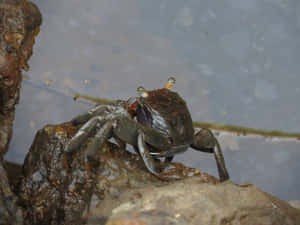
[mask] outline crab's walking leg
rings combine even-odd
[[[79,116],[72,120],[72,122],[77,123],[81,123],[86,119],[90,117],[91,117],[77,132],[74,137],[70,140],[65,151],[65,152],[70,153],[71,153],[77,150],[80,146],[86,140],[93,130],[102,125],[105,121],[112,120],[121,115],[124,114],[124,109],[120,111],[120,107],[108,105],[106,106],[98,106],[90,110],[89,113]]]
[[[209,129],[202,129],[194,135],[194,140],[192,145],[190,146],[195,150],[209,153],[213,153],[216,161],[217,166],[220,179],[220,181],[224,181],[229,179],[229,175],[225,165],[225,162],[223,154],[220,145],[218,141],[213,134]]]
[[[106,140],[107,140],[112,137],[113,123],[114,122],[109,120],[103,124],[99,130],[93,138],[91,142],[88,146],[84,153],[86,161],[87,160],[88,160],[94,159],[94,161],[97,154],[97,151],[102,148]]]
[[[170,157],[165,157],[164,163],[165,162],[171,162],[173,160],[174,156],[168,156]]]
[[[91,132],[95,127],[98,122],[99,122],[99,118],[97,117],[93,117],[95,118],[90,119],[87,123],[82,126],[75,135],[69,142],[66,149],[65,150],[66,153],[71,153],[80,147],[80,146],[87,138]]]
[[[214,156],[217,163],[218,172],[220,177],[220,182],[228,180],[230,178],[228,172],[226,168],[225,163],[224,157],[219,143],[217,139],[214,137],[216,145],[214,148]]]

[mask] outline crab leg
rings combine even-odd
[[[167,158],[166,156],[164,162],[172,162],[172,161],[174,157],[175,156],[168,156]]]
[[[221,148],[219,143],[217,139],[215,138],[214,137],[216,145],[214,149],[214,155],[217,165],[219,175],[221,183],[223,181],[229,180],[228,179],[230,178],[227,170],[225,164],[224,156],[223,156]]]
[[[97,117],[95,117],[91,119],[79,129],[77,133],[72,138],[69,142],[65,151],[65,152],[70,153],[71,153],[77,149],[79,148],[83,141],[85,141],[91,132],[95,127],[95,125],[99,122],[99,118]]]
[[[216,161],[217,166],[220,179],[220,181],[224,181],[229,179],[229,175],[225,165],[225,162],[223,154],[220,145],[218,141],[213,134],[209,129],[202,129],[194,135],[194,140],[191,146],[195,150],[209,153],[213,153]]]
[[[88,146],[84,153],[85,157],[86,160],[90,160],[94,158],[97,154],[97,151],[103,147],[103,145],[107,139],[111,138],[112,134],[113,127],[113,123],[112,121],[108,121],[104,123],[94,137],[91,142]]]
[[[77,132],[72,138],[69,142],[69,143],[65,151],[69,153],[73,153],[72,152],[77,150],[80,146],[88,137],[93,130],[102,125],[105,121],[112,120],[119,116],[125,115],[129,114],[124,109],[117,106],[113,106],[110,105],[106,106],[98,106],[90,110],[89,113],[81,115],[83,117],[77,117],[72,121],[77,121],[77,122],[83,118],[86,119],[90,116],[94,116],[85,123]]]
[[[112,106],[108,105],[99,105],[91,109],[86,113],[80,115],[72,119],[71,122],[75,125],[81,124],[84,123],[89,120],[93,117],[97,115],[100,115],[106,112],[107,114],[110,110],[111,111]]]

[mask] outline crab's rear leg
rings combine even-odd
[[[213,153],[216,161],[217,166],[220,179],[220,181],[224,181],[229,179],[229,175],[225,165],[225,162],[223,154],[220,145],[218,141],[213,134],[209,129],[202,129],[194,135],[194,139],[192,144],[191,145],[192,148],[198,151],[206,152],[209,153]]]

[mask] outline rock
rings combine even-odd
[[[0,161],[8,149],[8,145],[12,135],[12,126],[14,118],[14,114],[15,106],[18,102],[22,77],[21,70],[24,69],[28,70],[27,60],[28,60],[32,53],[32,49],[34,42],[34,37],[38,34],[41,21],[41,15],[37,7],[33,3],[23,0],[2,0],[0,3],[0,80]]]
[[[174,224],[221,225],[232,225],[236,224],[243,225],[295,225],[300,224],[300,210],[293,208],[287,203],[262,191],[254,185],[247,185],[243,186],[237,185],[229,181],[222,183],[214,184],[200,182],[198,177],[194,177],[161,186],[150,186],[128,190],[122,193],[113,201],[118,203],[113,205],[104,201],[97,208],[91,212],[88,224],[91,225],[101,224],[112,225],[125,225],[132,224],[143,225]]]
[[[135,154],[129,152],[112,143],[108,142],[99,150],[98,160],[96,162],[86,161],[83,154],[86,146],[81,146],[80,150],[72,155],[64,154],[64,150],[69,140],[76,132],[79,128],[68,122],[60,125],[49,125],[38,131],[30,150],[25,159],[23,167],[23,176],[19,192],[20,197],[20,201],[24,207],[24,224],[86,224],[86,220],[94,206],[104,201],[109,202],[114,205],[118,203],[114,200],[125,191],[145,186],[150,187],[160,185],[164,185],[169,182],[163,181],[154,176],[147,171],[141,158]],[[169,170],[174,175],[174,180],[192,176],[197,176],[199,182],[206,182],[215,183],[219,182],[217,179],[196,169],[188,168],[178,163],[168,163]]]
[[[300,200],[292,200],[288,202],[291,206],[295,208],[300,209]]]
[[[22,172],[22,165],[21,165],[17,163],[11,162],[4,160],[3,161],[3,166],[7,174],[8,181],[12,191],[13,192],[15,193],[19,184]]]
[[[33,4],[24,0],[2,0],[0,3],[0,225],[13,225],[22,224],[22,214],[21,210],[17,205],[18,200],[16,196],[12,191],[3,162],[3,155],[7,152],[10,139],[12,135],[12,128],[14,117],[15,105],[18,103],[20,87],[22,78],[21,69],[28,69],[27,61],[31,55],[34,42],[34,38],[38,33],[41,22],[41,15],[37,7]]]
[[[7,176],[6,177],[6,172],[1,162],[0,163],[0,225],[21,225],[22,223],[22,214],[21,210],[17,205],[17,198],[10,188]]]
[[[63,151],[68,139],[76,130],[69,122],[58,126],[53,126],[49,125],[38,131],[30,150],[25,159],[23,167],[23,177],[19,191],[20,201],[24,207],[24,224],[83,224],[83,212],[89,202],[90,193],[94,186],[93,174],[86,170],[85,165],[79,157],[73,160],[72,168],[69,168],[68,161],[64,156]]]
[[[148,172],[139,156],[123,149],[115,144],[108,142],[100,149],[97,161],[89,161],[83,157],[86,146],[81,146],[80,150],[72,155],[65,154],[64,149],[71,137],[75,134],[79,127],[69,122],[58,125],[49,125],[40,130],[37,134],[24,163],[23,170],[23,177],[19,193],[21,202],[24,207],[24,224],[105,224],[109,225],[116,224],[193,224],[232,225],[236,224],[247,225],[257,224],[262,225],[295,225],[300,223],[300,210],[293,208],[287,203],[267,194],[252,184],[238,185],[229,182],[221,183],[215,178],[196,169],[186,167],[178,163],[168,163],[156,162],[173,169],[174,179],[168,182],[159,179]]]

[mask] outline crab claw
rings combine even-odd
[[[147,98],[149,94],[148,93],[144,87],[140,86],[137,88],[137,91],[140,97],[145,98]]]
[[[171,90],[176,81],[177,80],[173,77],[169,77],[165,85],[164,84],[164,88],[169,89],[167,90]]]

